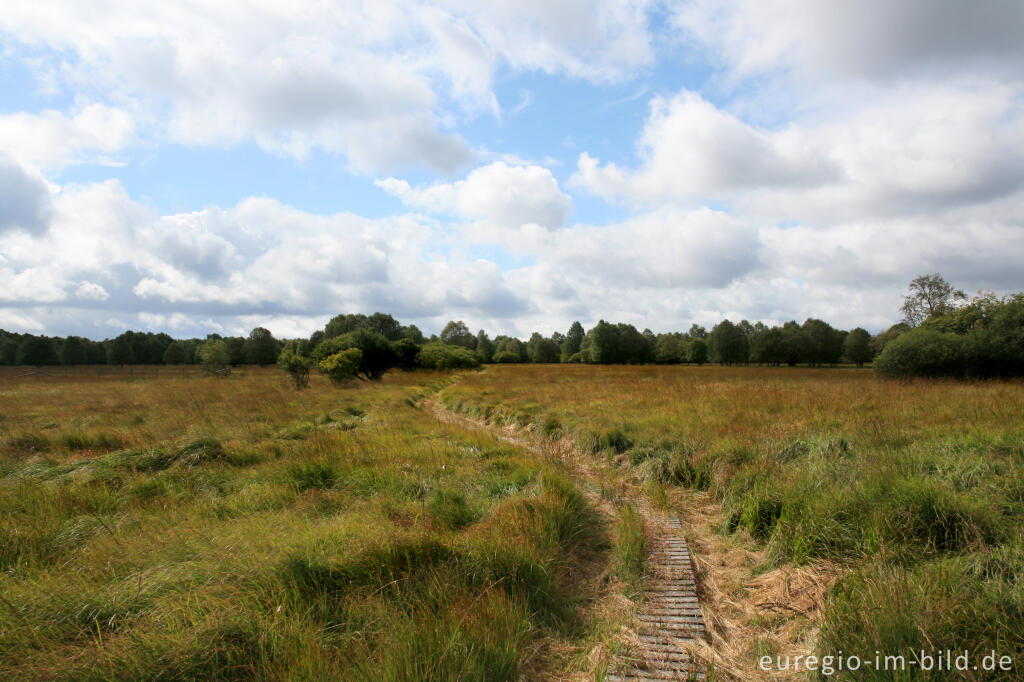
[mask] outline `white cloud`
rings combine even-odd
[[[970,0],[862,0],[854,3],[843,0],[744,0],[728,3],[698,0],[675,5],[671,21],[692,45],[704,47],[716,62],[722,63],[738,78],[782,70],[813,80],[848,78],[887,81],[923,76],[945,78],[958,73],[994,70],[1018,76],[1024,64],[1024,7],[1018,2],[974,2]]]
[[[17,113],[0,115],[0,148],[23,163],[46,170],[59,170],[67,165],[84,161],[104,163],[110,162],[110,157],[133,142],[135,134],[135,120],[128,111],[94,102],[68,113],[49,109],[39,114]]]
[[[111,104],[103,111],[87,107],[77,114],[49,112],[42,116],[17,115],[5,124],[9,130],[29,128],[25,154],[57,165],[86,150],[117,152],[137,126],[143,137],[192,145],[231,145],[253,140],[268,150],[301,158],[314,148],[345,154],[354,167],[367,172],[416,164],[449,173],[469,164],[474,156],[464,139],[448,130],[454,117],[501,111],[493,92],[493,76],[499,68],[537,70],[602,81],[620,79],[654,62],[644,2],[500,2],[484,5],[455,1],[415,5],[396,1],[321,3],[311,0],[288,4],[234,1],[210,4],[114,1],[100,9],[78,2],[42,0],[5,7],[0,23],[12,55],[21,55],[52,91],[54,78],[78,99]],[[133,120],[100,120],[132,111]],[[40,44],[53,52],[41,54]]]
[[[33,174],[0,152],[0,233],[11,230],[24,230],[35,233],[43,231],[48,227],[52,212],[52,199],[50,191],[43,179]]]
[[[510,166],[500,160],[487,166],[476,168],[467,175],[466,179],[450,183],[439,183],[426,187],[413,188],[406,181],[390,178],[375,182],[379,187],[396,196],[409,206],[432,212],[452,214],[468,220],[483,220],[500,227],[517,227],[527,224],[535,224],[551,229],[564,226],[571,208],[571,198],[561,191],[550,171],[540,166]]]
[[[78,299],[94,301],[103,301],[109,298],[109,293],[101,286],[93,282],[83,281],[79,285],[75,290],[74,294]]]
[[[786,130],[775,132],[760,130],[715,107],[695,92],[684,91],[669,100],[657,96],[651,100],[650,115],[638,144],[642,154],[642,168],[634,174],[612,163],[600,166],[598,160],[585,153],[581,154],[574,183],[605,197],[624,195],[635,199],[661,201],[679,197],[725,197],[737,191],[780,186],[799,186],[825,183],[834,178],[837,172],[824,150],[808,145],[798,131]]]
[[[1019,191],[1024,187],[1024,105],[1014,89],[991,81],[969,85],[923,86],[874,92],[874,98],[856,108],[811,121],[797,121],[778,131],[758,129],[687,91],[667,102],[656,97],[640,140],[641,162],[634,170],[604,163],[583,152],[573,183],[603,197],[644,204],[698,202],[710,199],[729,201],[738,214],[771,221],[805,221],[816,224],[938,213],[960,206],[982,204]]]
[[[1013,288],[1019,277],[1019,254],[1024,252],[1024,201],[1012,196],[980,213],[973,209],[953,210],[938,223],[916,216],[883,222],[847,222],[826,227],[795,226],[783,228],[708,209],[660,208],[608,226],[576,225],[552,232],[531,224],[484,234],[501,252],[522,252],[525,263],[511,269],[472,255],[463,230],[482,236],[469,222],[457,230],[410,215],[372,221],[352,214],[315,215],[263,198],[248,199],[231,208],[157,217],[130,198],[116,181],[103,184],[67,187],[56,197],[53,224],[45,234],[14,232],[0,236],[0,317],[9,328],[79,334],[101,320],[94,333],[114,336],[126,327],[169,331],[178,336],[200,335],[214,328],[237,335],[263,324],[280,336],[306,335],[336,313],[385,311],[432,332],[454,317],[493,334],[565,330],[574,318],[590,326],[601,317],[661,330],[686,329],[692,321],[713,325],[724,316],[775,321],[817,316],[844,327],[864,325],[876,330],[893,323],[909,273],[939,271],[965,290]]]

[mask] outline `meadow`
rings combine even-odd
[[[100,375],[4,377],[0,396],[0,672],[14,679],[387,679],[558,679],[599,677],[616,645],[616,632],[629,614],[639,574],[637,522],[584,493],[559,461],[497,440],[487,433],[436,420],[423,404],[455,376],[428,372],[391,372],[383,381],[336,386],[316,375],[307,390],[295,391],[280,370],[249,368],[228,378],[156,375],[145,379]]]
[[[90,373],[2,378],[0,396],[0,671],[16,679],[597,679],[631,655],[628,633],[640,602],[647,528],[629,498],[680,516],[694,557],[709,641],[702,653],[713,679],[792,678],[758,669],[761,656],[951,650],[1010,655],[1016,666],[1001,679],[1017,679],[1024,649],[1024,384],[1004,381],[885,380],[866,370],[687,366],[492,365],[479,372],[389,372],[382,381],[335,385],[315,375],[308,390],[294,390],[281,370],[248,368],[229,377]]]
[[[1019,679],[1024,650],[1024,383],[1005,381],[885,380],[868,370],[694,366],[493,366],[446,388],[441,397],[449,409],[543,440],[568,441],[576,452],[599,467],[607,490],[637,494],[681,516],[697,563],[699,590],[719,671],[744,679],[769,676],[755,666],[762,656],[852,653],[870,658],[877,651],[916,657],[920,651],[968,651],[975,662],[991,650],[1013,657],[1014,670],[973,675],[978,679]],[[912,679],[921,673],[912,669],[903,673],[860,671],[849,679]],[[945,675],[963,680],[964,672]]]

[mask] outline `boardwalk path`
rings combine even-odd
[[[607,680],[704,679],[704,671],[689,653],[704,636],[704,622],[695,589],[695,583],[689,551],[678,520],[672,517],[667,522],[669,532],[647,559],[650,570],[639,620],[640,660],[626,672],[620,675],[608,674]]]
[[[632,500],[642,514],[650,520],[655,528],[664,529],[653,538],[654,549],[647,558],[647,582],[639,618],[637,661],[617,673],[609,673],[605,678],[610,681],[627,680],[706,679],[703,667],[690,655],[697,642],[704,639],[704,622],[696,592],[692,563],[678,518],[662,519],[642,501]],[[538,445],[506,431],[500,431],[483,423],[449,411],[436,400],[430,400],[427,405],[438,419],[488,431],[498,438],[536,452],[543,452]],[[589,472],[575,462],[565,462],[586,480]]]

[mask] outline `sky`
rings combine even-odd
[[[586,0],[280,1],[6,0],[0,16],[0,329],[106,339],[129,329],[167,332],[176,337],[242,333],[263,325],[282,338],[308,335],[337,313],[384,311],[431,334],[453,318],[496,335],[564,332],[575,319],[589,328],[601,318],[662,332],[743,319],[773,323],[817,317],[842,328],[881,330],[894,323],[909,280],[935,271],[966,292],[1024,290],[1024,4],[1016,0],[740,0],[728,3]]]

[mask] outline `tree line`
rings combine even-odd
[[[246,337],[224,337],[218,334],[210,334],[206,338],[174,339],[165,333],[127,331],[114,338],[98,341],[79,336],[53,337],[14,333],[0,329],[0,365],[27,365],[42,366],[65,365],[168,365],[203,364],[204,347],[208,355],[212,346],[223,354],[223,365],[253,364],[266,365],[275,363],[282,344],[265,328],[257,327]]]
[[[384,340],[393,346],[395,356],[411,360],[426,346],[431,346],[422,360],[435,365],[453,361],[487,363],[649,363],[798,364],[823,365],[846,361],[862,364],[870,360],[878,350],[871,335],[861,328],[848,332],[832,328],[828,323],[814,319],[772,327],[759,323],[723,321],[709,331],[695,324],[686,332],[655,333],[622,323],[614,324],[601,320],[587,332],[578,320],[564,333],[556,332],[548,337],[536,332],[525,340],[505,335],[490,336],[482,329],[474,335],[463,321],[450,321],[438,335],[425,336],[415,325],[404,325],[390,315],[378,312],[371,315],[353,314],[337,315],[308,338],[278,340],[265,327],[254,328],[246,338],[210,334],[206,338],[174,339],[165,333],[127,331],[114,338],[98,341],[78,336],[50,337],[0,331],[0,365],[75,365],[98,364],[121,365],[145,364],[150,365],[211,364],[227,366],[246,364],[271,365],[284,350],[321,362],[328,350],[339,352],[346,341],[358,340],[357,346],[367,351],[371,342]],[[456,348],[469,352],[458,354]]]
[[[440,333],[427,337],[414,325],[405,325],[386,313],[336,315],[308,338],[277,340],[265,327],[254,328],[247,337],[226,337],[211,333],[204,339],[174,340],[168,334],[128,331],[112,339],[96,341],[76,336],[62,338],[0,332],[0,363],[25,365],[134,364],[201,364],[213,369],[243,364],[280,365],[302,386],[314,366],[335,381],[377,379],[390,369],[474,367],[484,363],[691,364],[821,366],[848,363],[861,366],[873,361],[878,372],[893,376],[1024,376],[1024,293],[1003,298],[981,293],[971,301],[936,273],[913,279],[902,306],[904,320],[875,336],[861,327],[846,331],[814,317],[771,327],[761,322],[722,320],[710,330],[694,323],[686,332],[655,333],[629,324],[600,321],[587,331],[578,320],[565,331],[546,336],[535,332],[525,340],[505,335],[489,336],[482,328],[475,335],[463,321],[449,321]]]

